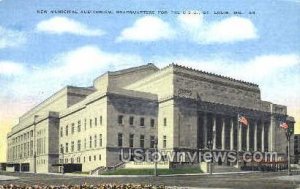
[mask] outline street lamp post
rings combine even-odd
[[[21,160],[22,156],[20,152],[19,157],[19,162],[20,160],[19,165],[19,171],[21,174],[22,170],[22,165]]]
[[[62,174],[64,174],[64,147],[61,148],[62,158]]]
[[[154,169],[154,176],[158,176],[157,171],[157,158],[152,160],[154,160],[154,166],[155,164]],[[158,140],[159,139],[155,138],[154,145],[155,150],[155,154],[158,155],[157,153],[158,149],[157,148]]]
[[[290,158],[290,140],[292,133],[293,135],[293,130],[292,130],[289,128],[285,130],[286,137],[288,145],[287,147],[288,147],[287,151],[288,165],[288,175],[291,175],[291,171],[290,162],[291,161]]]
[[[213,153],[212,154],[214,144],[214,140],[216,133],[216,132],[214,129],[211,134],[211,137],[209,141],[208,139],[207,146],[210,151],[211,157],[211,159],[209,169],[210,175],[212,175],[213,171],[212,169],[214,160]]]
[[[207,142],[207,146],[210,152],[211,156],[211,158],[209,166],[209,172],[211,176],[212,174],[212,167],[213,159],[212,152],[213,140],[211,139]]]
[[[34,115],[34,119],[33,130],[33,159],[34,163],[33,161],[34,167],[34,173],[38,172],[37,171],[37,167],[36,169],[37,163],[37,157],[36,148],[37,144],[36,139],[36,127],[38,115]]]

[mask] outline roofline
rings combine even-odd
[[[149,64],[139,65],[141,66],[132,67],[125,69],[114,71],[110,72],[112,71],[108,71],[107,73],[112,76],[120,75],[124,73],[128,73],[133,72],[137,70],[140,70],[146,68],[152,68],[158,71],[160,69],[157,67],[152,63],[147,63]]]
[[[248,85],[256,87],[259,87],[259,85],[254,83],[241,80],[236,79],[226,76],[218,74],[212,73],[213,72],[208,72],[201,70],[196,69],[194,68],[181,65],[174,63],[172,63],[167,66],[161,69],[161,70],[166,69],[170,67],[175,67],[184,69],[193,71],[207,75],[212,76],[218,77],[224,79],[226,79],[232,81],[237,82]]]
[[[67,90],[71,88],[78,89],[82,89],[87,90],[94,91],[94,89],[90,87],[81,87],[69,85],[66,85],[66,86],[55,92],[55,93],[48,97],[44,100],[33,107],[20,116],[19,119],[22,119],[27,116],[24,116],[30,112],[30,111],[46,102],[61,92],[65,90]]]
[[[149,64],[145,64],[138,66],[132,67],[120,70],[114,71],[107,71],[102,74],[94,79],[93,82],[93,83],[100,78],[104,77],[105,76],[115,76],[125,73],[133,72],[137,70],[135,69],[151,68],[158,70],[156,71],[161,70],[152,63],[147,63]]]

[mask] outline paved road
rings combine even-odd
[[[279,179],[284,177],[284,173],[264,173],[238,174],[216,175],[179,176],[165,177],[143,177],[135,178],[131,177],[127,178],[101,178],[97,177],[75,176],[69,176],[42,174],[20,173],[0,173],[0,175],[4,175],[20,177],[18,180],[10,181],[0,181],[0,185],[3,184],[7,184],[11,183],[23,185],[32,185],[36,184],[43,185],[63,185],[61,184],[69,185],[80,184],[84,183],[96,185],[102,183],[140,183],[149,184],[149,183],[158,185],[163,184],[167,186],[185,186],[207,188],[243,188],[260,189],[258,188],[268,189],[281,188],[279,189],[292,188],[300,188],[300,177],[291,177],[291,179]]]

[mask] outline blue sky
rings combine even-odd
[[[160,66],[173,62],[184,64],[200,69],[216,72],[262,84],[266,84],[262,72],[258,79],[253,70],[248,74],[237,74],[238,70],[246,67],[249,71],[254,63],[261,61],[261,69],[274,69],[271,61],[278,59],[282,61],[271,74],[274,78],[278,77],[277,73],[289,75],[289,83],[293,83],[299,74],[300,28],[300,1],[249,1],[242,3],[235,1],[171,1],[120,1],[36,1],[31,2],[3,0],[0,3],[0,41],[0,63],[2,63],[0,75],[0,84],[7,89],[1,96],[11,97],[11,88],[18,87],[11,84],[24,79],[30,84],[44,69],[54,73],[56,68],[66,64],[65,56],[74,52],[81,53],[82,58],[90,53],[80,52],[91,48],[95,51],[93,55],[114,56],[118,54],[127,58],[131,61],[118,64],[100,61],[94,65],[81,59],[79,65],[86,68],[86,72],[82,73],[86,79],[78,81],[77,73],[71,74],[66,73],[66,78],[53,83],[53,87],[37,88],[43,84],[38,85],[36,90],[44,90],[42,98],[66,84],[89,85],[93,76],[100,74],[110,69],[115,69],[152,62]],[[114,14],[50,14],[50,10],[111,10]],[[168,14],[143,15],[121,14],[116,14],[116,10],[139,10],[168,11]],[[183,11],[208,11],[210,14],[203,15],[199,14],[190,16],[183,15]],[[215,15],[214,11],[228,11],[230,15]],[[232,73],[219,67],[223,60],[225,68],[232,68]],[[38,14],[36,10],[47,10],[49,14]],[[243,15],[234,15],[232,11],[242,11]],[[35,89],[30,89],[28,93],[36,93]],[[171,11],[179,11],[180,15],[171,13]],[[138,38],[137,33],[146,33]],[[128,35],[122,36],[127,28]],[[31,96],[24,91],[24,97]],[[247,14],[251,11],[255,11],[255,14]],[[197,65],[196,61],[205,63]],[[15,96],[20,99],[20,94]],[[141,25],[137,27],[139,20]],[[13,64],[7,66],[7,62]],[[88,69],[89,65],[93,70]],[[43,78],[47,80],[51,78]]]
[[[42,1],[0,0],[0,112],[0,124],[1,129],[16,122],[16,118],[33,106],[53,93],[66,85],[90,86],[94,78],[109,70],[115,70],[143,64],[150,62],[162,67],[173,62],[202,70],[209,71],[259,84],[262,90],[262,99],[286,105],[291,109],[289,113],[298,118],[300,113],[300,0],[264,1],[147,1],[139,0],[127,1],[103,0],[76,1],[46,0]],[[64,10],[109,10],[115,14],[51,14],[51,10]],[[155,15],[116,14],[117,10],[127,11],[131,10],[136,11],[144,10],[155,11]],[[229,15],[216,15],[214,11],[229,11]],[[47,10],[48,14],[38,14],[36,10]],[[242,15],[234,15],[233,11],[242,11]],[[168,14],[158,14],[157,11],[168,11]],[[190,11],[197,14],[184,14],[184,11]],[[210,14],[201,14],[206,10]],[[256,14],[247,14],[253,10]],[[176,11],[181,14],[175,14],[171,12]]]

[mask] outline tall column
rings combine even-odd
[[[207,129],[208,131],[207,126],[207,113],[205,112],[203,116],[203,138],[204,148],[207,148]]]
[[[212,119],[213,124],[212,127],[213,125],[212,133],[213,145],[213,149],[216,149],[216,114],[213,114]]]
[[[265,148],[264,139],[264,120],[262,120],[261,127],[261,149],[262,147],[261,151],[264,152],[264,146]]]
[[[275,139],[276,141],[275,134],[275,130],[276,120],[274,114],[274,109],[277,109],[273,107],[277,105],[271,104],[270,109],[271,113],[270,122],[268,126],[268,130],[267,132],[269,133],[266,133],[268,137],[268,151],[275,151]]]
[[[230,118],[230,150],[233,150],[234,148],[234,125],[233,118]]]
[[[251,127],[250,122],[246,128],[247,129],[246,132],[246,147],[247,151],[250,151],[250,125]]]
[[[254,137],[253,135],[254,143],[254,151],[257,151],[257,121],[255,121],[254,124]]]
[[[222,149],[223,150],[225,150],[226,146],[225,135],[225,126],[226,128],[225,123],[225,119],[226,118],[222,117],[222,126],[221,135],[221,139],[222,145],[221,143]]]
[[[241,151],[242,149],[242,128],[240,123],[239,122],[237,126],[238,128],[237,127],[238,132],[237,134],[238,138],[238,151]]]
[[[270,123],[270,125],[268,125],[268,131],[267,135],[269,138],[268,147],[268,151],[275,151],[275,130],[276,120],[274,116],[271,116]]]

